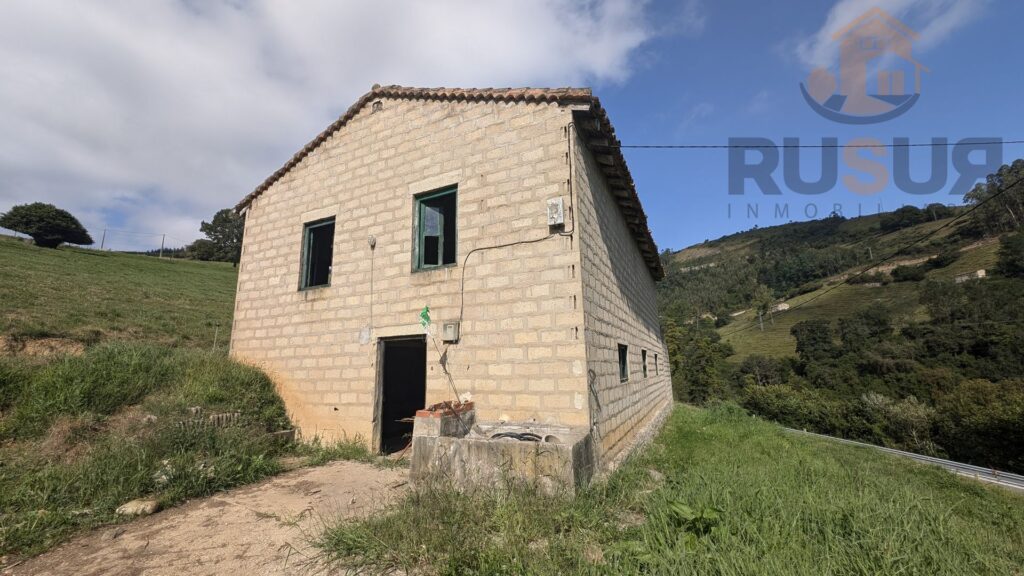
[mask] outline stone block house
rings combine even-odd
[[[416,409],[444,400],[472,400],[478,422],[543,427],[587,436],[596,471],[609,470],[656,429],[672,406],[669,361],[656,310],[655,283],[663,274],[658,253],[608,115],[590,89],[436,89],[375,86],[236,207],[246,219],[231,342],[233,356],[268,371],[304,437],[361,438],[378,451],[391,451],[407,445]],[[431,321],[428,334],[420,320],[426,307]]]

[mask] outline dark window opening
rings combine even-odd
[[[335,226],[335,218],[328,219],[306,224],[304,228],[302,271],[300,289],[305,289],[330,285],[333,254],[333,246]]]
[[[654,355],[654,362],[655,374],[656,376],[660,375],[660,368],[658,363],[659,359],[658,355],[656,352]]]
[[[624,382],[629,379],[628,358],[628,346],[623,344],[618,344],[618,359],[619,375],[620,381]]]
[[[455,264],[456,260],[456,192],[454,188],[418,197],[416,203],[417,232],[416,269],[426,269]]]
[[[641,352],[642,372],[644,378],[648,378],[647,354],[647,350],[642,348]]]
[[[403,449],[412,441],[413,421],[416,411],[425,407],[426,395],[426,342],[424,337],[381,340],[379,344],[382,348],[381,355],[380,451],[384,453],[392,453]]]

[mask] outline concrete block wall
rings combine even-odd
[[[671,408],[672,400],[668,352],[662,337],[656,299],[655,284],[621,212],[595,160],[580,138],[573,133],[573,180],[581,245],[584,324],[593,434],[600,467],[606,471],[614,469],[638,442],[650,436]],[[618,363],[618,347],[619,343],[628,345],[629,379],[620,382]],[[641,350],[647,350],[648,376],[643,375]]]
[[[465,307],[460,342],[447,349],[448,364],[458,390],[476,400],[479,418],[579,426],[590,424],[580,246],[574,239],[557,236],[536,243],[474,253],[463,270],[463,259],[474,248],[547,236],[546,199],[567,194],[569,109],[553,104],[386,99],[367,107],[255,200],[247,210],[231,351],[239,359],[261,366],[274,378],[291,414],[305,436],[371,438],[377,366],[376,338],[419,334],[418,313],[427,305],[436,324],[459,317],[461,276],[465,272]],[[412,272],[414,195],[457,184],[458,249],[456,266],[424,272]],[[336,217],[332,281],[329,287],[298,291],[303,224],[330,216]],[[427,404],[453,398],[432,343],[428,342]],[[377,248],[371,252],[366,239],[375,235]]]

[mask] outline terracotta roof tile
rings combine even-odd
[[[562,105],[581,104],[589,107],[589,114],[596,122],[596,131],[606,142],[599,146],[601,152],[612,159],[607,169],[615,171],[614,185],[610,179],[608,184],[615,191],[624,215],[652,275],[658,281],[664,275],[657,249],[650,232],[645,215],[613,128],[604,109],[589,88],[482,88],[478,89],[456,88],[421,88],[392,85],[386,86],[374,85],[371,91],[361,97],[343,114],[243,199],[235,208],[240,211],[298,164],[332,135],[344,126],[367,104],[380,98],[485,102],[483,101],[554,103]]]

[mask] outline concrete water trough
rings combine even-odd
[[[417,412],[414,425],[410,477],[414,485],[432,481],[448,482],[458,488],[503,486],[508,482],[520,482],[536,486],[545,492],[570,491],[589,482],[594,474],[593,447],[589,431],[559,426],[548,426],[531,423],[477,422],[473,403],[440,403]]]

